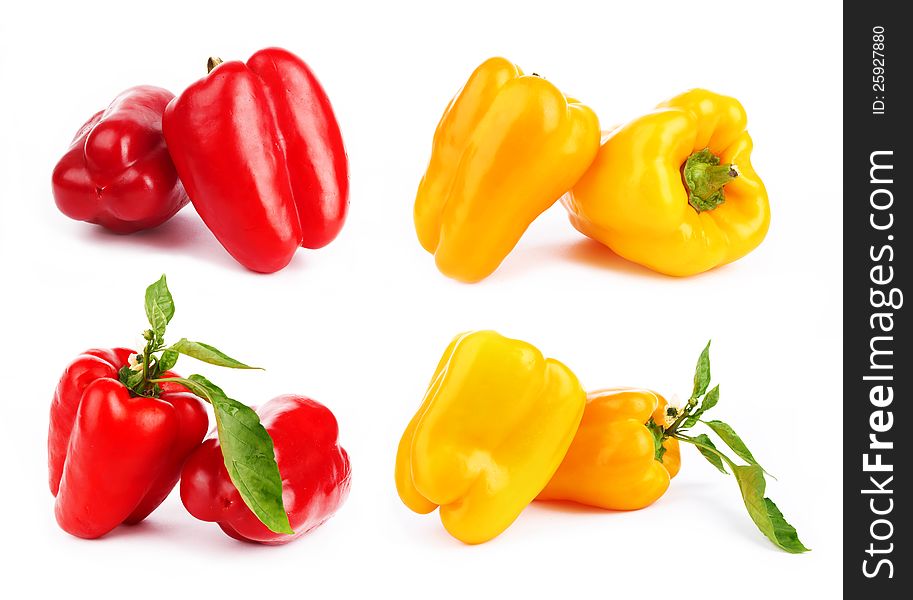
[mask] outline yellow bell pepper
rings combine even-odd
[[[746,129],[746,112],[736,99],[696,88],[660,104],[658,109],[611,132],[588,171],[562,200],[575,228],[627,259],[668,275],[687,277],[742,258],[760,244],[768,231],[770,216],[767,191],[749,162],[753,143]]]
[[[468,544],[484,543],[503,532],[547,484],[564,457],[583,415],[586,395],[574,374],[563,363],[544,357],[533,345],[488,331],[459,334],[448,346],[433,376],[422,405],[405,430],[398,448],[395,472],[397,490],[406,507],[424,515],[439,507],[441,522],[451,535]]]
[[[651,418],[661,426],[665,425],[667,402],[663,397],[649,390],[629,388],[615,388],[590,393],[579,429],[562,463],[550,482],[538,496],[539,500],[568,500],[612,510],[636,510],[652,504],[666,492],[671,480],[679,471],[681,458],[678,439],[670,438],[663,440],[662,462],[656,459],[656,447],[653,434],[645,425]]]
[[[420,244],[434,256],[439,270],[447,276],[466,282],[476,282],[492,274],[514,247],[531,222],[569,190],[591,163],[599,147],[600,130],[597,117],[591,109],[569,98],[551,83],[536,75],[527,76],[515,65],[503,58],[492,58],[480,65],[447,107],[436,129],[430,161],[417,193],[414,209],[414,221]]]

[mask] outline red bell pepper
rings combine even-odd
[[[70,147],[55,167],[52,178],[52,188],[57,206],[67,217],[100,225],[114,232],[124,234],[158,226],[170,218],[189,202],[165,145],[162,129],[162,115],[173,94],[164,89],[148,86],[139,86],[127,90],[118,96],[107,109],[94,114],[78,131]]]
[[[230,479],[216,438],[207,439],[187,460],[182,473],[180,489],[182,501],[189,512],[200,520],[218,523],[224,532],[235,539],[266,544],[282,544],[293,540],[321,524],[333,515],[349,494],[351,470],[347,453],[338,443],[337,421],[331,411],[316,401],[302,396],[284,395],[273,399],[257,409],[260,420],[272,439],[282,483],[284,505],[294,535],[277,534],[267,528],[246,505]]]
[[[257,52],[245,63],[239,61],[223,62],[210,58],[210,74],[192,85],[166,107],[163,121],[165,138],[178,172],[198,213],[226,250],[241,264],[252,270],[267,273],[285,268],[298,247],[320,248],[332,241],[343,226],[348,204],[348,163],[339,128],[327,95],[308,66],[301,59],[286,50],[271,48]]]
[[[136,352],[124,348],[88,350],[69,365],[58,383],[51,408],[48,446],[50,489],[56,497],[55,514],[60,527],[73,535],[85,538],[98,538],[122,523],[134,524],[143,520],[163,501],[177,482],[185,459],[202,442],[208,427],[208,416],[200,400],[180,385],[168,382],[160,384],[161,392],[157,398],[137,396],[118,380],[118,372]],[[162,376],[177,377],[169,372]]]

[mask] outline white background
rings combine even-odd
[[[840,586],[841,506],[841,27],[839,4],[768,1],[762,5],[620,2],[316,3],[259,1],[242,3],[63,3],[55,9],[8,5],[0,22],[0,171],[0,261],[2,265],[3,481],[3,586],[17,597],[53,593],[92,598],[224,595],[354,596],[390,592],[406,597],[618,596],[626,592],[687,598],[836,597]],[[441,111],[478,62],[501,53],[594,107],[605,127],[631,117],[689,87],[705,87],[740,98],[747,110],[756,148],[753,162],[771,194],[772,227],[760,249],[735,264],[689,280],[667,279],[625,262],[576,234],[558,205],[536,222],[496,275],[477,285],[462,285],[442,277],[414,238],[411,206]],[[768,490],[813,552],[797,557],[778,551],[752,526],[733,480],[718,473],[687,447],[681,475],[656,505],[632,514],[534,504],[496,541],[470,548],[447,536],[435,515],[415,516],[398,502],[392,475],[395,446],[446,344],[458,331],[488,327],[529,341],[570,366],[586,386],[639,385],[687,397],[695,356],[711,337],[713,373],[723,392],[716,416],[732,423],[766,467],[780,478]],[[241,400],[255,405],[283,392],[307,393],[334,409],[355,467],[350,500],[328,524],[291,545],[275,548],[241,544],[189,516],[174,495],[140,527],[120,528],[100,541],[81,541],[58,530],[46,481],[46,416],[55,382],[68,361],[88,346],[134,345],[144,325],[142,290],[165,271],[178,305],[170,336],[205,340],[240,358],[269,368],[265,373],[227,372],[183,359],[180,372],[203,371]],[[308,60],[332,98],[349,151],[352,189],[350,219],[337,241],[321,252],[300,251],[288,269],[271,276],[254,275],[231,261],[189,206],[163,228],[123,238],[59,215],[50,194],[50,172],[80,123],[128,86],[154,83],[176,92],[204,74],[208,55],[241,60],[268,44],[286,47]]]

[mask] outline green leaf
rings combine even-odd
[[[743,466],[735,466],[733,470],[739,485],[743,500],[751,518],[762,533],[778,547],[790,553],[801,553],[809,550],[799,539],[796,529],[786,521],[782,513],[773,501],[764,496],[766,485],[763,471],[760,466],[754,464]]]
[[[718,420],[705,421],[705,424],[718,435],[729,448],[745,461],[752,465],[759,465],[747,447],[730,425]]]
[[[689,439],[697,448],[702,455],[722,473],[728,474],[722,459],[717,453],[713,452],[716,448],[711,439],[705,434],[701,434]]]
[[[245,503],[267,528],[276,533],[293,534],[283,503],[281,476],[275,458],[274,446],[271,438],[254,411],[242,403],[227,397],[221,389],[201,375],[191,375],[188,379],[203,389],[214,410],[218,435],[225,465],[231,479]]]
[[[143,374],[142,370],[134,370],[127,366],[123,366],[118,372],[119,381],[132,390],[136,391],[143,381]]]
[[[655,459],[661,463],[663,462],[663,456],[666,451],[666,449],[663,444],[665,437],[665,431],[663,427],[655,422],[651,416],[646,425],[653,437],[655,454]]]
[[[683,422],[681,428],[686,429],[694,426],[705,412],[716,406],[719,400],[719,384],[709,391],[702,401],[699,408]]]
[[[716,406],[719,400],[720,391],[719,389],[719,385],[717,385],[711,389],[702,401],[700,410],[702,414]]]
[[[192,341],[183,338],[170,347],[171,350],[213,365],[238,369],[261,369],[258,367],[252,367],[228,356],[214,347],[204,343]]]
[[[162,341],[166,327],[174,315],[175,309],[173,299],[168,288],[165,275],[162,275],[160,279],[148,287],[145,294],[145,311],[150,325],[155,335],[158,342]]]
[[[160,374],[173,368],[179,357],[179,352],[170,349],[166,349],[161,355],[158,361],[157,366]]]
[[[709,385],[711,379],[709,353],[710,345],[709,340],[698,360],[695,371],[692,398],[698,398],[705,393]]]

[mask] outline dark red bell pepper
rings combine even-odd
[[[114,232],[124,234],[158,226],[170,218],[189,202],[165,145],[162,129],[162,115],[173,94],[164,89],[148,86],[139,86],[127,90],[118,96],[108,108],[93,115],[78,131],[68,150],[56,165],[52,178],[52,188],[57,206],[67,217],[104,226]]]
[[[254,271],[269,273],[286,267],[298,247],[319,248],[334,240],[345,220],[348,203],[348,163],[340,131],[327,95],[308,66],[301,59],[284,49],[270,48],[255,53],[247,62],[210,60],[211,73],[188,88],[167,106],[163,121],[165,138],[178,172],[198,213],[226,250],[241,264]]]
[[[189,512],[200,520],[218,523],[224,532],[235,539],[266,544],[280,544],[289,542],[318,526],[332,516],[349,494],[351,470],[348,454],[338,443],[338,424],[332,412],[320,403],[302,396],[284,395],[273,399],[257,409],[260,420],[272,439],[282,483],[284,505],[294,535],[279,534],[269,530],[246,505],[230,479],[216,438],[207,439],[187,460],[182,473],[180,490],[183,503]]]
[[[118,372],[136,352],[124,348],[88,350],[70,364],[59,381],[51,407],[48,445],[50,489],[56,497],[55,514],[59,524],[67,533],[84,538],[98,538],[123,523],[134,524],[143,520],[161,503],[177,483],[184,461],[205,437],[208,426],[208,416],[201,401],[182,386],[168,382],[160,384],[161,392],[157,398],[134,395],[118,379]],[[163,376],[176,377],[172,372]]]

